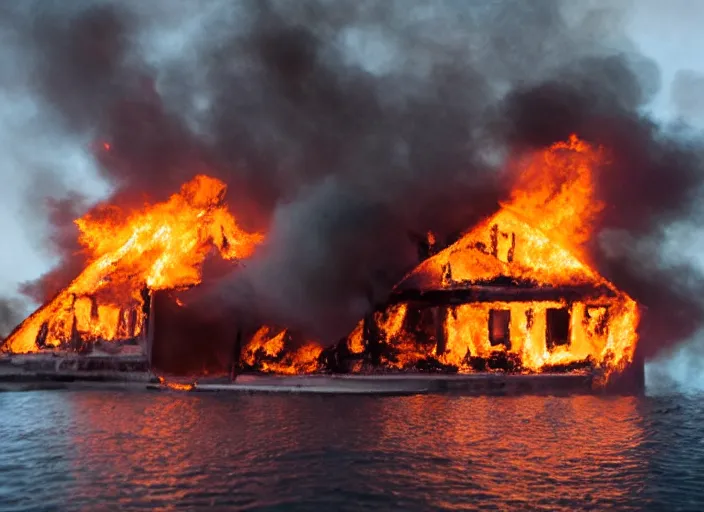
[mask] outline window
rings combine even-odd
[[[548,308],[546,314],[546,343],[548,350],[552,350],[557,346],[569,344],[570,332],[570,311],[566,308]]]
[[[508,350],[510,347],[510,310],[490,310],[489,315],[489,338],[491,346],[504,345]]]

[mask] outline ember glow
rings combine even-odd
[[[88,265],[69,285],[22,323],[8,338],[3,348],[13,353],[30,353],[44,348],[65,347],[88,341],[116,341],[137,338],[145,327],[145,304],[152,290],[186,288],[201,282],[201,265],[214,248],[224,258],[230,260],[248,257],[262,239],[262,235],[245,233],[224,205],[225,183],[207,176],[198,175],[163,203],[147,205],[139,212],[127,212],[110,205],[98,207],[75,222],[80,232],[79,240],[88,257]]]
[[[243,351],[242,364],[258,371],[285,374],[296,374],[313,372],[319,369],[319,359],[322,349],[318,343],[308,342],[295,349],[288,348],[291,346],[290,336],[287,330],[276,331],[266,326],[261,328],[255,333]]]
[[[159,375],[158,380],[161,385],[166,388],[175,391],[192,391],[195,387],[193,383],[189,383],[175,382],[167,380],[163,377]]]

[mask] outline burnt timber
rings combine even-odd
[[[418,306],[453,305],[482,302],[511,302],[534,301],[565,301],[570,302],[587,299],[596,299],[602,297],[615,297],[615,292],[606,286],[537,287],[521,286],[510,287],[506,286],[478,285],[468,285],[468,286],[439,290],[429,290],[425,291],[413,289],[399,291],[392,294],[386,306],[401,303],[411,303]]]
[[[554,395],[593,394],[597,393],[640,394],[644,389],[643,360],[637,360],[604,388],[594,386],[599,374],[592,372],[566,373],[514,374],[502,372],[480,372],[468,374],[400,372],[361,374],[320,374],[289,376],[254,374],[188,379],[173,377],[168,381],[189,383],[188,391],[203,392],[253,392],[280,393],[396,395],[411,394],[448,393],[467,395],[516,395],[525,394]],[[151,369],[144,358],[117,356],[103,357],[61,354],[31,354],[20,356],[5,356],[0,359],[0,391],[14,391],[67,389],[170,390]]]

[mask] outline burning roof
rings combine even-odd
[[[396,292],[412,289],[427,290],[457,288],[473,284],[489,283],[501,277],[515,284],[529,284],[554,287],[606,283],[597,273],[565,249],[508,207],[504,208],[463,236],[460,240],[423,262],[395,287]]]
[[[594,199],[594,174],[604,155],[573,135],[568,141],[556,143],[546,150],[518,163],[516,182],[509,202],[503,204],[498,212],[470,230],[455,243],[422,263],[394,288],[398,292],[411,289],[427,290],[453,288],[474,284],[488,283],[500,278],[517,285],[526,284],[542,287],[558,287],[591,284],[614,288],[585,262],[582,247],[591,237],[592,223],[604,205]]]
[[[182,186],[180,192],[171,196],[166,202],[145,206],[141,211],[127,212],[113,206],[102,205],[75,221],[80,231],[79,241],[88,257],[87,266],[70,284],[18,326],[7,338],[2,349],[14,353],[35,352],[42,348],[60,347],[87,341],[113,341],[134,339],[144,331],[146,317],[145,304],[151,291],[184,288],[200,284],[202,263],[214,249],[225,259],[232,260],[249,256],[263,235],[247,233],[241,229],[224,204],[225,184],[219,180],[200,174]]]

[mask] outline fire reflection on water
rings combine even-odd
[[[400,437],[408,454],[446,468],[441,473],[431,464],[408,466],[401,464],[395,477],[425,489],[431,508],[459,509],[461,502],[472,509],[473,494],[511,509],[527,507],[538,499],[555,504],[553,510],[561,509],[557,504],[600,502],[605,504],[626,502],[633,491],[632,485],[620,485],[616,482],[645,476],[645,464],[636,451],[645,436],[635,398],[605,400],[592,397],[575,397],[563,400],[540,397],[500,398],[489,397],[429,400],[420,396],[409,399],[394,422],[388,422],[380,440],[381,450],[397,446]],[[436,485],[447,489],[446,493],[431,492]],[[417,417],[427,420],[419,423]]]
[[[197,509],[212,506],[224,508],[289,507],[295,502],[335,509],[377,508],[381,510],[476,509],[478,503],[504,510],[529,508],[538,503],[548,510],[607,509],[629,502],[635,509],[650,504],[642,498],[653,474],[652,424],[642,398],[564,397],[504,397],[482,398],[438,396],[383,398],[359,397],[241,396],[129,393],[113,394],[85,392],[60,394],[39,393],[19,405],[32,411],[35,422],[27,425],[42,439],[42,450],[61,456],[62,466],[51,463],[23,466],[15,454],[13,467],[5,460],[15,443],[23,443],[0,418],[0,433],[4,432],[7,456],[0,452],[0,468],[6,467],[8,482],[31,482],[24,504],[44,507],[72,505],[72,509],[95,510],[96,504],[129,507]],[[41,401],[61,401],[61,407],[46,407]],[[51,436],[43,426],[55,420]],[[22,439],[35,435],[24,431]]]

